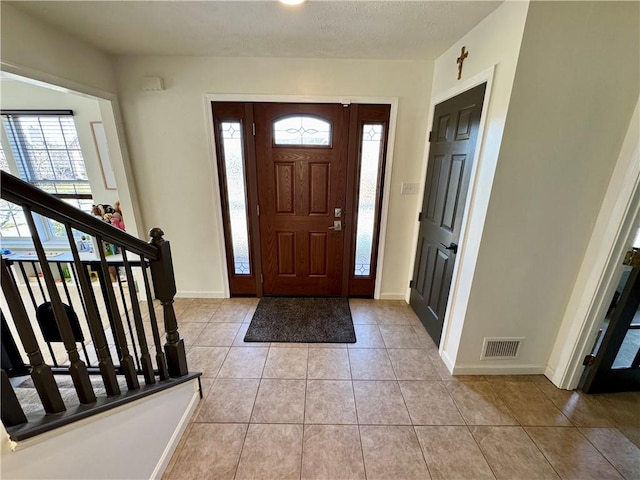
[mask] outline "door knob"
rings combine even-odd
[[[452,242],[448,245],[450,246],[446,246],[443,242],[439,244],[447,250],[451,250],[454,254],[457,254],[458,245]]]
[[[342,230],[342,222],[339,220],[335,220],[333,226],[327,227],[331,230],[340,231]]]

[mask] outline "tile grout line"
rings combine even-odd
[[[300,460],[300,472],[299,477],[301,480],[303,472],[304,446],[304,441],[306,426],[306,403],[308,384],[309,357],[309,349],[307,345],[306,365],[305,374],[305,386],[303,406],[302,425],[302,436],[301,443],[302,441]]]
[[[235,468],[234,479],[237,477],[237,473],[243,452],[244,452],[245,447],[249,429],[252,424],[251,421],[255,407],[262,380],[262,377],[270,349],[270,346],[267,353],[267,357],[264,362],[260,376],[258,380],[258,386],[253,403],[247,424],[247,430],[246,430],[242,445]]]
[[[473,434],[469,425],[465,425],[466,428],[475,444],[477,445],[479,451],[484,459],[486,463],[493,475],[496,479],[498,478],[497,474],[479,443],[475,436]]]
[[[365,478],[365,480],[367,479],[367,471],[366,462],[364,456],[364,450],[362,442],[362,436],[360,427],[360,423],[358,415],[358,410],[356,400],[354,384],[353,375],[351,369],[351,364],[349,351],[348,350],[349,367],[351,378],[352,393],[354,401],[354,405],[356,416],[356,426],[357,424],[359,442],[360,446],[360,450],[362,461]]]
[[[559,478],[563,478],[560,474],[556,469],[549,459],[531,436],[524,426],[520,424],[520,427],[524,432],[535,447],[542,455],[545,460],[552,469],[558,476]],[[554,428],[561,428],[559,427],[551,427]]]
[[[582,431],[580,427],[573,427],[578,431],[580,435],[586,439],[601,456],[623,477],[621,478],[627,478],[609,459],[607,455],[596,446]],[[587,428],[607,428],[605,427],[584,427]]]

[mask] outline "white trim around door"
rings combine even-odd
[[[488,206],[490,193],[496,166],[496,162],[483,162],[484,142],[486,131],[487,116],[491,105],[492,88],[495,70],[495,65],[461,82],[453,88],[432,96],[429,112],[429,131],[431,131],[435,106],[468,90],[483,83],[487,83],[483,105],[469,188],[464,210],[464,217],[460,237],[460,247],[453,273],[448,303],[444,319],[442,339],[440,345],[440,354],[448,369],[452,372],[470,292],[471,283],[479,251],[480,239]],[[420,180],[421,186],[419,193],[420,203],[424,196],[429,148],[428,140],[426,143]],[[407,281],[407,286],[413,275],[419,226],[416,221],[413,234],[410,277]],[[410,289],[408,287],[405,299],[409,303]],[[474,238],[470,238],[470,231],[474,231]]]
[[[206,118],[207,136],[209,140],[210,163],[213,197],[212,202],[218,227],[217,237],[220,271],[224,288],[224,297],[230,297],[228,274],[226,262],[224,243],[224,233],[220,190],[217,169],[217,163],[213,125],[213,115],[211,107],[211,102],[235,102],[252,103],[267,102],[290,103],[339,103],[346,105],[353,103],[366,104],[387,104],[391,106],[390,113],[385,173],[382,197],[381,219],[378,245],[377,264],[374,298],[379,300],[381,293],[381,285],[389,204],[398,108],[398,97],[326,96],[284,95],[237,94],[204,94],[204,109]]]
[[[640,220],[640,98],[634,111],[589,242],[552,351],[545,374],[558,388],[571,389],[577,388],[584,369],[582,361],[590,352],[616,286],[625,253],[633,239],[634,228]]]

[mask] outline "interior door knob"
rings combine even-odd
[[[452,242],[448,245],[450,246],[446,246],[444,243],[440,243],[440,245],[446,249],[451,251],[455,254],[457,254],[458,245]]]

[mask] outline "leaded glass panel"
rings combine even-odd
[[[357,222],[356,229],[356,248],[354,276],[371,276],[372,246],[375,221],[376,196],[383,138],[383,126],[379,124],[364,124],[362,131],[360,173],[360,179],[358,193]]]
[[[294,145],[317,146],[331,146],[331,123],[318,118],[310,116],[290,116],[274,122],[273,127],[273,136],[275,145]]]
[[[242,132],[240,122],[221,122],[222,145],[224,154],[224,164],[231,229],[232,247],[234,263],[234,274],[239,275],[251,275],[249,252],[245,179],[244,170],[244,156],[242,144]]]

